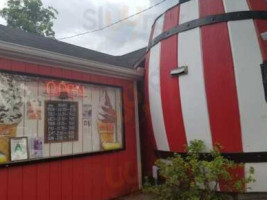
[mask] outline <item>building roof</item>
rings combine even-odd
[[[114,56],[85,48],[59,41],[55,39],[48,38],[34,34],[22,31],[18,29],[12,28],[2,25],[0,25],[0,40],[6,42],[20,45],[34,48],[57,53],[74,57],[92,61],[95,61],[112,65],[129,68],[133,67],[144,55],[146,51],[146,47],[127,54],[119,56]]]

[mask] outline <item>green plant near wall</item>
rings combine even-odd
[[[156,165],[159,169],[159,176],[163,179],[162,184],[157,185],[153,185],[146,181],[144,188],[144,192],[153,194],[153,199],[164,200],[225,200],[230,198],[226,193],[218,193],[217,190],[220,183],[224,183],[225,187],[224,189],[230,192],[237,192],[241,193],[245,191],[247,184],[255,181],[252,176],[254,172],[254,168],[250,168],[247,178],[240,178],[237,172],[239,168],[243,167],[243,164],[237,164],[223,157],[220,152],[221,148],[218,144],[209,153],[209,160],[207,157],[203,159],[203,154],[201,154],[206,148],[203,141],[196,140],[191,142],[187,149],[187,155],[186,157],[176,154],[171,158],[164,160],[157,160]]]

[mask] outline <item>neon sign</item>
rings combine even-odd
[[[84,86],[79,84],[65,82],[61,81],[61,82],[52,81],[48,81],[45,86],[46,88],[46,93],[51,96],[60,97],[62,93],[67,94],[68,97],[84,97]]]

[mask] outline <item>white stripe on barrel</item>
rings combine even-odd
[[[159,43],[153,47],[150,51],[149,71],[148,74],[149,90],[150,108],[152,124],[154,134],[158,150],[169,151],[169,147],[167,139],[166,131],[165,127],[162,107],[160,83],[160,63],[161,43]],[[154,33],[153,38],[154,38],[163,32],[164,18],[165,14],[158,19],[158,20],[155,25]]]
[[[252,152],[267,151],[267,106],[265,101],[263,84],[262,81],[260,65],[262,62],[262,58],[258,39],[253,20],[244,20],[240,21],[234,21],[228,22],[228,26],[234,63],[239,106],[241,120],[242,136],[242,140],[244,152]],[[255,172],[253,176],[257,181],[248,185],[251,189],[247,192],[262,192],[267,190],[266,182],[267,178],[267,163],[247,163],[245,166],[245,173],[248,177],[249,168],[254,166]],[[249,10],[249,8],[246,0],[224,0],[224,5],[226,12],[244,11]]]
[[[267,151],[267,106],[265,99],[260,65],[262,62],[262,58],[258,39],[253,20],[242,20],[240,21],[232,21],[228,22],[229,31],[234,64],[239,106],[241,120],[242,136],[242,140],[244,152],[250,152]],[[249,10],[246,0],[224,0],[224,4],[226,12],[232,12]]]
[[[201,41],[200,28],[196,28],[179,34],[178,43],[178,62],[179,66],[188,66],[189,71],[188,75],[182,76],[179,77],[180,92],[181,98],[182,109],[186,134],[187,140],[189,142],[195,139],[199,140],[203,140],[208,148],[212,148],[212,143],[207,103],[204,80],[203,67],[202,52]],[[180,9],[180,24],[199,18],[199,4],[198,0],[193,0],[189,2],[182,4]]]
[[[249,189],[248,188],[247,192],[265,192],[267,191],[267,187],[266,183],[267,179],[267,163],[249,163],[245,164],[245,173],[247,178],[249,173],[250,167],[253,167],[255,171],[255,174],[252,175],[252,178],[256,180],[256,182],[249,183],[247,186]]]

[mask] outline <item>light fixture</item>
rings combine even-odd
[[[188,66],[182,66],[180,67],[179,67],[175,69],[171,70],[170,74],[173,76],[178,76],[183,74],[187,74],[188,72]]]

